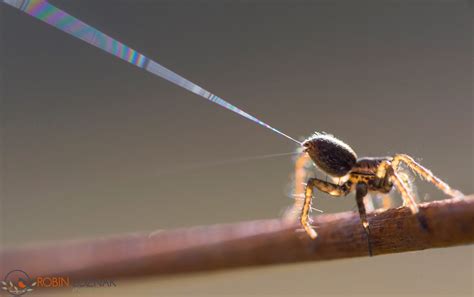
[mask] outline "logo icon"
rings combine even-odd
[[[9,293],[14,296],[21,296],[29,292],[33,291],[33,289],[36,285],[36,281],[32,280],[27,273],[21,270],[11,270],[5,277],[3,281],[0,281],[1,289]]]

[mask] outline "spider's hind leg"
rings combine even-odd
[[[408,189],[405,184],[396,172],[391,177],[392,182],[400,193],[404,201],[404,205],[409,207],[412,213],[412,214],[416,215],[416,217],[420,225],[425,231],[429,231],[430,229],[427,222],[426,218],[422,212],[420,212],[415,200],[411,195]]]
[[[369,255],[372,256],[372,250],[370,238],[370,228],[366,213],[366,211],[364,203],[364,198],[367,194],[368,193],[368,189],[367,184],[363,183],[358,183],[356,186],[356,200],[362,225],[363,226],[367,236],[368,246]]]
[[[396,188],[400,193],[402,197],[404,206],[408,206],[413,214],[417,214],[419,211],[415,198],[412,195],[410,191],[399,175],[395,172],[391,175],[391,179]]]
[[[400,193],[403,201],[404,206],[408,206],[413,214],[418,213],[418,207],[411,191],[403,179],[395,169],[394,165],[388,161],[383,161],[379,166],[376,174],[378,178],[383,179],[389,178],[395,187]]]
[[[405,163],[409,168],[420,175],[424,179],[433,184],[442,191],[446,194],[452,197],[462,197],[463,195],[459,190],[453,189],[446,183],[437,177],[429,170],[424,167],[418,163],[411,157],[407,155],[403,154],[398,154],[393,157],[392,164],[394,170],[396,173],[401,162]]]

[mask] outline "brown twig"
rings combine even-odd
[[[289,224],[277,219],[265,220],[145,233],[121,235],[98,239],[78,240],[48,243],[28,247],[4,249],[0,255],[3,261],[0,271],[0,275],[4,275],[13,269],[21,269],[28,272],[31,277],[42,276],[68,276],[72,279],[115,278],[209,270],[234,267],[306,261],[317,261],[343,258],[368,256],[367,238],[356,212],[339,213],[316,216],[315,223],[319,236],[316,240],[311,240],[303,233],[294,232],[299,226],[293,223]],[[371,227],[371,242],[374,255],[393,253],[474,243],[474,195],[461,199],[453,199],[420,204],[420,216],[413,216],[407,208],[400,208],[374,213],[369,216]]]

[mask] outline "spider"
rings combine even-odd
[[[339,178],[345,182],[341,184],[337,184],[316,178],[309,178],[304,189],[303,205],[299,205],[300,213],[299,221],[306,233],[313,239],[317,238],[317,234],[310,224],[310,213],[312,209],[313,188],[315,188],[332,196],[341,197],[355,191],[356,200],[362,225],[369,241],[369,253],[371,253],[369,237],[370,233],[369,224],[363,199],[369,192],[388,193],[395,187],[400,192],[405,206],[408,206],[413,214],[417,214],[419,210],[407,180],[403,176],[399,169],[399,165],[403,162],[412,170],[428,181],[432,183],[446,194],[453,197],[462,196],[461,192],[452,188],[421,165],[416,162],[412,157],[404,154],[397,154],[392,157],[365,157],[359,158],[349,145],[329,134],[323,133],[316,133],[302,142],[304,155],[298,160],[296,166],[298,176],[298,171],[309,158],[314,162],[316,166],[331,177]]]

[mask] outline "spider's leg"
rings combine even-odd
[[[414,182],[412,175],[406,170],[400,170],[400,167],[397,171],[397,173],[398,175],[409,191],[410,193],[417,203],[420,201],[420,197],[418,197],[415,183]]]
[[[364,204],[366,208],[367,211],[370,212],[374,211],[376,208],[376,203],[375,201],[378,197],[376,195],[368,194],[364,197]]]
[[[415,200],[407,187],[403,182],[399,175],[395,171],[391,174],[390,178],[393,183],[397,189],[400,193],[404,202],[404,205],[408,206],[413,214],[417,214],[419,210]]]
[[[423,178],[434,185],[446,194],[453,197],[459,197],[464,195],[460,191],[453,189],[446,183],[437,177],[429,170],[424,167],[418,163],[411,157],[407,155],[403,154],[398,154],[393,157],[392,164],[395,171],[397,171],[399,166],[400,162],[404,162],[408,167],[417,173]]]
[[[317,238],[317,234],[310,224],[310,220],[309,215],[311,211],[312,207],[313,189],[315,187],[319,190],[323,192],[327,193],[333,196],[341,196],[345,195],[349,192],[350,188],[350,183],[346,182],[344,185],[339,185],[328,182],[315,178],[310,178],[307,183],[305,190],[305,196],[302,209],[301,211],[300,222],[302,226],[308,235],[313,239]]]
[[[358,183],[356,186],[356,200],[362,225],[363,226],[367,236],[368,246],[369,255],[372,256],[372,251],[370,238],[370,234],[369,223],[367,218],[366,211],[364,203],[364,197],[367,195],[368,191],[367,184],[363,183]]]
[[[391,180],[395,186],[400,192],[404,201],[404,205],[409,207],[412,213],[412,214],[416,215],[418,221],[420,225],[424,230],[429,231],[429,228],[430,229],[428,225],[425,217],[419,210],[415,200],[411,194],[410,194],[409,190],[406,185],[398,174],[397,172],[393,172],[391,176]]]
[[[393,203],[393,198],[389,195],[391,194],[383,194],[381,195],[382,205],[382,209],[388,209],[392,208],[394,204]]]
[[[403,201],[404,206],[409,206],[416,203],[412,189],[411,181],[402,173],[397,170],[396,169],[391,162],[384,160],[379,165],[376,172],[376,176],[380,179],[386,181],[391,180],[392,182],[401,194]],[[392,204],[391,200],[388,195],[385,195],[384,202],[384,207],[389,209]],[[397,175],[394,178],[393,175]],[[417,211],[413,212],[416,213]]]
[[[303,152],[298,157],[295,162],[294,185],[294,189],[293,196],[295,197],[293,206],[283,214],[284,221],[285,220],[293,222],[298,220],[300,212],[303,206],[305,184],[307,180],[307,173],[306,166],[311,160],[308,154]]]
[[[382,161],[379,165],[376,172],[376,176],[380,179],[382,180],[386,180],[387,171],[391,172],[393,170],[391,167],[391,163],[387,161]],[[388,194],[384,194],[383,196],[382,194],[382,199],[383,209],[387,209],[391,208],[392,204],[392,200],[390,196]]]
[[[393,207],[393,197],[386,193],[382,193],[372,192],[374,193],[370,193],[363,199],[365,200],[366,210],[370,212],[371,211],[378,209],[385,210],[389,209]],[[367,199],[367,198],[371,198],[372,199]]]

